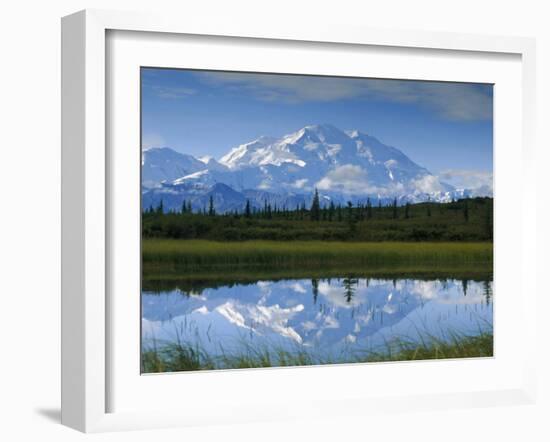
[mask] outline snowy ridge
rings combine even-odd
[[[492,188],[456,189],[413,161],[400,150],[384,144],[374,137],[356,130],[343,131],[329,124],[307,126],[280,138],[262,137],[231,149],[218,160],[210,157],[195,158],[166,148],[153,148],[143,152],[142,163],[143,207],[157,204],[162,198],[166,208],[180,208],[182,200],[196,201],[200,208],[212,192],[216,192],[217,211],[240,210],[248,198],[254,206],[262,207],[266,198],[288,207],[298,204],[310,202],[314,189],[318,189],[326,202],[365,202],[367,198],[376,201],[389,201],[397,197],[398,203],[430,201],[448,202],[453,199],[470,196],[492,196]]]

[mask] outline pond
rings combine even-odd
[[[371,354],[388,353],[398,348],[409,347],[430,341],[451,342],[458,337],[475,336],[485,333],[492,333],[493,319],[493,284],[491,280],[453,279],[424,280],[411,278],[390,279],[343,276],[329,279],[294,279],[260,280],[248,283],[226,281],[216,284],[200,283],[142,292],[142,350],[146,352],[174,346],[190,350],[185,356],[194,359],[197,364],[182,365],[180,370],[206,368],[232,368],[236,367],[342,363],[364,360]]]

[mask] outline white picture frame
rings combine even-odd
[[[335,413],[364,414],[374,410],[394,411],[398,410],[498,405],[506,403],[528,403],[534,401],[536,364],[534,346],[535,339],[527,340],[520,362],[522,367],[521,381],[497,388],[457,392],[433,391],[423,395],[395,394],[373,398],[368,396],[315,398],[308,409],[277,400],[269,407],[258,407],[245,396],[235,400],[234,412],[204,413],[200,407],[195,414],[177,407],[154,410],[111,411],[108,397],[112,388],[109,375],[113,358],[107,329],[115,318],[110,310],[109,293],[110,262],[109,247],[114,230],[109,228],[112,195],[109,180],[108,134],[105,126],[109,116],[107,73],[107,32],[151,32],[169,35],[217,36],[221,38],[266,39],[290,44],[303,42],[347,46],[374,46],[381,48],[423,49],[472,53],[481,58],[486,54],[507,54],[517,56],[521,64],[521,121],[516,121],[521,128],[522,189],[520,193],[522,209],[518,215],[519,237],[518,259],[521,264],[521,309],[535,308],[536,296],[533,259],[536,255],[534,174],[529,172],[534,167],[535,47],[533,39],[408,31],[393,31],[335,26],[318,29],[313,25],[296,28],[247,21],[219,23],[193,17],[168,17],[94,10],[87,10],[62,18],[62,368],[62,423],[85,432],[207,424],[213,422],[245,422],[330,415]],[[522,338],[535,336],[535,324],[522,317]],[[254,382],[265,382],[274,372],[254,371]],[[350,376],[357,376],[357,368],[339,367],[338,370],[349,370]],[[287,378],[295,376],[291,370],[284,370]]]

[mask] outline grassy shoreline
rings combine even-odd
[[[145,350],[142,354],[142,373],[151,373],[227,369],[280,367],[354,363],[365,363],[430,360],[489,357],[493,357],[493,332],[483,332],[476,336],[452,336],[448,342],[432,337],[424,340],[420,343],[397,342],[379,351],[370,352],[364,355],[357,355],[341,359],[330,359],[318,360],[306,351],[291,352],[279,349],[259,349],[252,351],[246,351],[240,354],[214,357],[206,353],[198,346],[193,346],[182,344],[171,344],[160,348]]]
[[[142,260],[145,271],[156,266],[169,265],[177,266],[181,269],[237,268],[243,266],[285,268],[315,268],[319,266],[341,266],[370,267],[387,268],[399,266],[409,266],[424,267],[427,271],[433,267],[462,265],[492,267],[493,257],[493,244],[488,242],[447,243],[442,242],[364,242],[286,241],[266,241],[220,242],[205,240],[184,240],[144,239],[142,243]]]

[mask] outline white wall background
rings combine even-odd
[[[83,8],[168,11],[174,14],[212,14],[228,17],[245,15],[254,21],[317,22],[321,26],[339,23],[385,28],[399,28],[532,36],[537,38],[538,62],[539,226],[540,245],[538,263],[541,280],[546,267],[549,234],[542,226],[550,224],[544,194],[548,194],[550,99],[550,14],[544,1],[527,0],[508,2],[492,0],[465,0],[446,2],[439,0],[333,1],[277,0],[265,1],[229,0],[176,1],[160,0],[55,0],[51,1],[13,0],[0,8],[0,250],[0,439],[7,441],[30,440],[81,440],[87,437],[59,425],[60,285],[60,17]],[[94,435],[94,441],[150,441],[152,437],[167,440],[231,440],[246,441],[364,439],[441,441],[486,440],[550,441],[550,430],[547,424],[550,413],[549,355],[541,355],[540,403],[534,406],[387,415],[350,420],[341,418],[323,422],[291,422],[279,425],[271,424]],[[545,312],[550,307],[546,286],[539,285],[541,304],[533,316],[539,315],[540,347],[548,354],[549,327]]]

